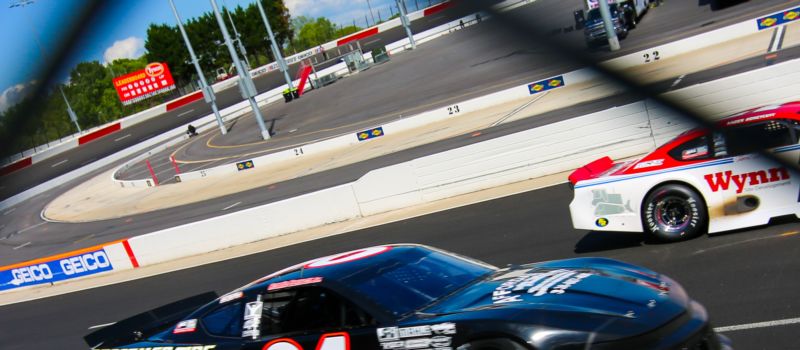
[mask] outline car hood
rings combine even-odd
[[[504,269],[425,310],[425,314],[448,315],[463,313],[482,313],[500,315],[507,319],[528,324],[587,332],[596,332],[600,334],[599,339],[613,339],[645,333],[666,323],[685,312],[689,304],[689,300],[679,285],[667,277],[646,269],[614,260],[601,258],[580,258],[519,266]],[[481,319],[479,315],[473,315],[469,318]]]

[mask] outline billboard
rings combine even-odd
[[[149,63],[145,69],[127,74],[113,79],[113,83],[122,103],[126,105],[138,102],[161,93],[175,89],[175,84],[166,63]]]
[[[52,260],[32,262],[23,266],[15,266],[6,270],[0,271],[0,291],[27,286],[47,283],[51,283],[98,273],[113,270],[112,264],[105,250],[101,248],[75,253],[74,255],[64,256]]]

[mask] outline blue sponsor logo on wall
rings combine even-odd
[[[531,95],[539,93],[561,87],[566,85],[565,84],[563,76],[559,76],[551,78],[536,82],[528,85],[529,91]]]
[[[80,277],[113,270],[113,266],[104,249],[94,250],[96,251],[85,252],[72,256],[57,260],[33,264],[0,271],[0,290],[6,290],[21,287],[54,282]]]
[[[762,30],[771,28],[787,23],[800,19],[800,7],[798,7],[793,9],[760,18],[755,21],[757,21],[758,29]]]
[[[384,133],[382,127],[377,127],[379,128],[375,128],[359,132],[357,135],[359,141],[364,141],[370,139],[379,137],[384,135]]]

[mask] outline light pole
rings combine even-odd
[[[260,12],[263,21],[266,27],[271,44],[271,48],[274,56],[281,70],[283,71],[285,80],[290,91],[294,90],[293,84],[288,72],[288,67],[283,57],[275,39],[265,11],[262,4],[260,0],[257,0],[256,2]]]
[[[224,9],[227,14],[236,38],[235,42],[236,41],[240,51],[242,54],[247,65],[248,69],[251,68],[246,50],[242,42],[241,36],[238,32],[232,17],[231,12],[225,5],[225,1],[223,0]]]
[[[609,46],[611,51],[616,51],[620,49],[620,45],[613,22],[611,17],[610,10],[607,0],[599,0],[598,2],[601,15],[607,35]]]
[[[370,14],[371,20],[372,18],[373,25],[376,24],[370,2],[369,0],[366,0]],[[367,26],[368,27],[369,27],[368,23]]]
[[[239,76],[239,86],[243,97],[248,99],[259,127],[261,131],[261,135],[264,140],[270,140],[270,133],[266,128],[255,98],[257,92],[248,71],[246,71],[239,59],[231,40],[223,19],[220,13],[215,0],[210,0],[211,5],[217,21],[220,28],[227,47]]]
[[[407,17],[407,12],[404,0],[396,0],[397,5],[400,12],[400,18],[409,39],[412,49],[416,49],[416,43],[411,30],[409,21]]]
[[[201,88],[205,101],[210,104],[216,119],[222,135],[227,134],[227,130],[222,119],[217,106],[216,103],[215,95],[212,88],[208,84],[204,75],[190,41],[182,23],[181,19],[174,4],[173,0],[169,0],[172,10],[185,43],[188,50],[193,64],[199,77]]]
[[[66,104],[67,108],[67,112],[71,120],[75,125],[79,133],[83,132],[82,131],[78,122],[77,117],[61,87],[59,86],[62,96]],[[26,15],[26,19],[31,27],[31,31],[33,32],[34,41],[37,43],[42,59],[42,63],[46,65],[45,52],[44,48],[42,44],[39,40],[33,24]],[[23,7],[31,4],[35,1],[31,0],[12,0],[8,8]]]

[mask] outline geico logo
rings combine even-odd
[[[81,273],[94,270],[101,268],[109,267],[110,263],[104,251],[98,251],[98,252],[86,254],[62,260],[59,262],[62,269],[66,275],[72,275],[76,273]]]
[[[19,281],[28,282],[39,281],[47,279],[52,279],[53,275],[51,270],[49,266],[45,264],[40,264],[16,269],[12,270],[12,275],[14,279]]]

